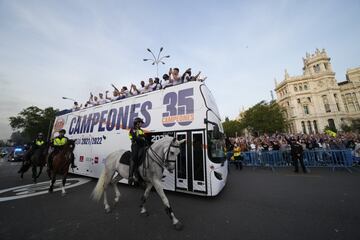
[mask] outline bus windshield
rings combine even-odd
[[[209,131],[208,134],[208,152],[209,158],[212,162],[217,163],[222,163],[226,160],[224,150],[225,148],[225,141],[223,133],[222,135],[221,133],[220,138],[214,136],[214,135],[213,131]]]

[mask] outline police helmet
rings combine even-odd
[[[66,134],[66,130],[64,129],[62,129],[58,132],[61,133]]]
[[[135,117],[133,124],[135,125],[139,123],[144,123],[142,119],[138,117],[136,119]]]

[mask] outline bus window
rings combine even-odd
[[[208,131],[208,152],[209,158],[212,162],[217,163],[223,163],[225,160],[225,155],[224,151],[225,145],[225,140],[223,134],[220,133],[220,136],[216,136],[216,139],[215,137],[213,131]]]

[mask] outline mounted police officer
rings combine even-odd
[[[44,138],[43,137],[43,133],[41,132],[39,132],[36,139],[32,142],[29,149],[26,153],[25,158],[24,156],[24,161],[22,166],[18,172],[19,173],[27,171],[27,170],[30,166],[31,165],[30,160],[36,149],[38,149],[44,146],[45,142]]]
[[[49,154],[48,161],[48,169],[52,169],[52,165],[53,157],[60,152],[67,143],[68,142],[68,138],[66,136],[65,138],[66,130],[62,129],[59,131],[59,135],[52,140],[51,145],[53,148],[52,152]],[[78,167],[74,164],[74,156],[72,152],[71,157],[71,168],[74,168]]]
[[[43,133],[41,132],[39,132],[36,139],[33,141],[27,154],[26,158],[30,159],[32,154],[33,154],[35,150],[40,148],[44,146],[45,142],[45,141],[43,137]]]
[[[140,118],[135,118],[133,123],[133,127],[130,129],[129,133],[129,137],[132,143],[131,147],[132,155],[131,160],[130,158],[129,173],[129,177],[128,181],[129,185],[133,185],[134,182],[138,180],[138,175],[137,168],[139,167],[141,159],[142,159],[146,145],[147,145],[144,132],[141,128],[141,125],[145,122]]]

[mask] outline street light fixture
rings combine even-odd
[[[77,102],[75,99],[66,97],[62,97],[62,99],[71,100],[75,102]]]
[[[160,63],[165,64],[164,60],[163,62],[162,60],[166,58],[170,58],[170,55],[168,55],[160,57],[160,55],[164,48],[162,47],[161,47],[159,52],[156,58],[155,55],[148,47],[147,50],[147,51],[151,53],[153,58],[151,59],[143,59],[143,61],[151,61],[152,65],[155,65],[156,63],[157,73],[157,78],[158,76],[158,64]]]

